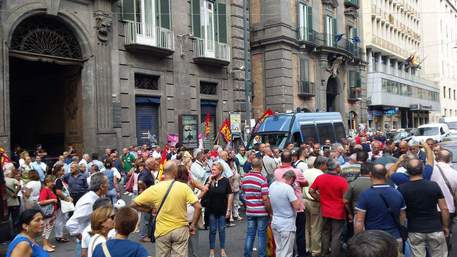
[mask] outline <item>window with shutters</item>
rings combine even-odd
[[[351,100],[357,100],[361,98],[362,89],[361,76],[360,72],[354,71],[348,71],[348,91],[349,89],[348,95],[348,99]]]
[[[329,15],[326,15],[324,20],[325,28],[325,45],[331,47],[336,47],[336,39],[337,31],[336,18],[333,17]]]
[[[194,50],[196,57],[204,57],[228,60],[230,59],[230,49],[228,45],[227,10],[226,0],[191,0],[192,32],[195,38],[194,43]]]
[[[299,15],[298,13],[299,19],[299,40],[304,41],[309,41],[314,40],[314,37],[312,25],[312,7],[304,4],[305,3],[299,3],[299,9],[298,7]]]
[[[154,46],[167,49],[173,49],[174,47],[173,34],[171,30],[171,15],[170,0],[122,0],[122,19],[125,23],[126,45],[137,44],[150,46]]]
[[[359,48],[358,46],[360,42],[360,37],[359,39],[357,28],[350,26],[348,26],[347,29],[348,40],[347,43],[347,50],[353,54],[354,56],[359,57],[359,55],[360,55],[358,50]]]

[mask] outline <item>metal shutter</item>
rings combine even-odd
[[[147,145],[153,144],[157,144],[159,139],[159,104],[155,103],[136,103],[136,133],[138,145],[148,144]]]

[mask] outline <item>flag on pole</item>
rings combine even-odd
[[[270,108],[266,110],[263,114],[258,120],[252,131],[252,133],[258,132],[257,131],[259,127],[263,122],[266,118],[274,114],[273,113],[273,112]]]
[[[159,170],[158,179],[159,181],[162,180],[164,166],[167,160],[167,156],[169,147],[168,144],[166,144],[161,153],[160,167]]]
[[[276,247],[275,243],[271,226],[271,223],[269,223],[267,227],[267,256],[269,257],[273,257],[277,256],[275,254]]]
[[[210,122],[211,118],[209,112],[206,113],[205,122],[205,137],[208,137],[210,133]]]
[[[335,39],[337,43],[338,42],[342,39],[345,34],[346,33],[343,33],[335,35]]]
[[[224,139],[227,143],[231,141],[232,137],[230,129],[230,123],[229,119],[225,119],[219,131],[223,137]]]

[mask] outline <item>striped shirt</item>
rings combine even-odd
[[[268,196],[269,192],[268,191],[268,185],[267,180],[261,173],[255,172],[249,172],[243,177],[241,182],[242,189],[245,194],[244,196],[246,208],[246,216],[267,216],[268,214],[263,201],[263,196]]]

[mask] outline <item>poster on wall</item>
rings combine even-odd
[[[182,114],[184,115],[180,115],[179,120],[180,133],[179,134],[180,138],[180,142],[187,148],[198,148],[198,115]]]
[[[233,137],[240,137],[241,135],[241,114],[239,113],[231,113],[230,116],[230,129]]]

